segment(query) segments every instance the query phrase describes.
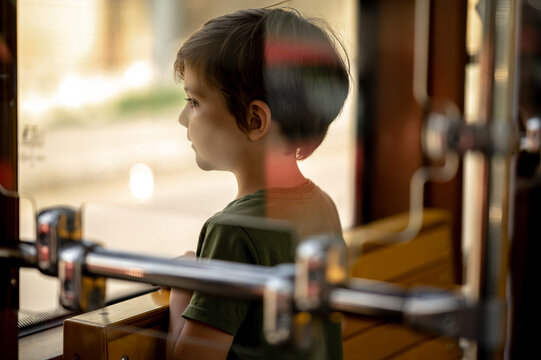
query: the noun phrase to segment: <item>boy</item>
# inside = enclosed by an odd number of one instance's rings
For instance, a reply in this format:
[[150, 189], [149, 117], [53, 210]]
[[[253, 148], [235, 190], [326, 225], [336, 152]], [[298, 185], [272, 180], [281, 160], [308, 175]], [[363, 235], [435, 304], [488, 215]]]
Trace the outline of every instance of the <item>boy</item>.
[[[349, 73], [329, 34], [293, 10], [267, 9], [243, 10], [210, 20], [184, 43], [178, 53], [175, 65], [175, 75], [184, 82], [187, 103], [178, 121], [187, 128], [187, 137], [191, 141], [197, 164], [202, 170], [223, 170], [233, 172], [239, 186], [237, 196], [226, 208], [209, 219], [203, 226], [197, 248], [197, 257], [250, 263], [267, 266], [294, 262], [294, 252], [297, 242], [288, 237], [234, 223], [231, 218], [239, 215], [287, 221], [291, 224], [299, 241], [311, 235], [326, 233], [342, 234], [336, 206], [328, 196], [300, 172], [296, 162], [309, 156], [323, 140], [330, 124], [340, 112], [349, 90]], [[262, 332], [262, 304], [223, 299], [198, 293], [193, 294], [173, 289], [170, 304], [170, 324], [167, 348], [168, 357], [185, 359], [221, 359], [282, 358], [283, 354], [265, 344]], [[327, 323], [322, 326], [321, 340], [316, 341], [313, 354], [304, 354], [310, 358], [338, 359], [342, 357], [340, 325]]]

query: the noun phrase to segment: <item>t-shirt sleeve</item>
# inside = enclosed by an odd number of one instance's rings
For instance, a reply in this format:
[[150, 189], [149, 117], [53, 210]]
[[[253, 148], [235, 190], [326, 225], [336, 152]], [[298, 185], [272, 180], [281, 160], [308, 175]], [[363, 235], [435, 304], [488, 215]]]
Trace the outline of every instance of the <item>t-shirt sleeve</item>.
[[[255, 249], [248, 234], [242, 227], [233, 225], [210, 222], [203, 230], [200, 240], [202, 242], [198, 256], [202, 258], [214, 259], [246, 263], [258, 264], [259, 263]], [[194, 292], [188, 306], [182, 316], [188, 319], [196, 320], [215, 327], [224, 331], [235, 336], [246, 316], [250, 303], [245, 301], [232, 300], [210, 295]]]

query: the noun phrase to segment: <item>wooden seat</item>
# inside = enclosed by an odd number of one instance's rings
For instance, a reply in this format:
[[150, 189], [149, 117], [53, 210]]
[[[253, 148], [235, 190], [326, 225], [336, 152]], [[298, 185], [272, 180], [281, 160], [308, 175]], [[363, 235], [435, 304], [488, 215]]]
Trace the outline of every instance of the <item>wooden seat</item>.
[[95, 360], [116, 359], [165, 359], [165, 344], [167, 332], [169, 307], [169, 291], [165, 290], [158, 291], [147, 294], [71, 318], [64, 321], [64, 359], [91, 359]]
[[[404, 243], [389, 245], [378, 245], [368, 241], [361, 249], [361, 254], [351, 266], [350, 276], [389, 282], [409, 287], [419, 285], [432, 286], [445, 289], [455, 288], [450, 218], [447, 212], [434, 209], [426, 209], [423, 216], [423, 225], [419, 234], [412, 240]], [[385, 322], [364, 317], [345, 316], [343, 337], [344, 359], [460, 359], [460, 353], [457, 340], [448, 338], [439, 338], [413, 330], [405, 325]], [[405, 213], [380, 220], [370, 224], [353, 229], [345, 234], [346, 243], [350, 244], [364, 240], [376, 230], [391, 232], [399, 231], [406, 227], [409, 214]]]

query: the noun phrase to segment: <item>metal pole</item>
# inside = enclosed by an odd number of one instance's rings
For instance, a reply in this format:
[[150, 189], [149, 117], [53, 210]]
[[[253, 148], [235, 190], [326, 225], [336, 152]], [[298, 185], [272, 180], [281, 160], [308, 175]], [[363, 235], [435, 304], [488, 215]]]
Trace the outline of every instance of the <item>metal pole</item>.
[[[464, 203], [464, 226], [463, 231], [466, 274], [464, 292], [469, 299], [480, 304], [499, 304], [503, 307], [506, 300], [506, 279], [508, 272], [507, 258], [508, 250], [509, 216], [510, 199], [509, 195], [512, 172], [510, 155], [495, 153], [482, 157], [466, 156], [465, 161], [465, 185], [473, 190]], [[511, 134], [507, 132], [516, 122], [516, 95], [515, 72], [516, 37], [518, 22], [518, 1], [508, 0], [486, 0], [479, 3], [479, 8], [483, 23], [483, 37], [480, 55], [480, 70], [478, 115], [474, 122], [485, 126], [492, 134], [493, 140], [505, 142]], [[484, 341], [477, 344], [477, 350], [469, 353], [476, 353], [478, 359], [492, 359], [502, 357], [505, 338], [505, 314], [503, 310], [498, 316], [486, 316], [482, 319], [481, 330]], [[469, 220], [473, 218], [480, 220], [476, 223]]]
[[288, 272], [293, 276], [294, 270], [294, 265], [290, 264], [291, 267], [279, 267], [269, 268], [260, 266], [256, 268], [252, 265], [228, 262], [216, 260], [208, 261], [188, 258], [170, 259], [110, 251], [98, 248], [87, 254], [84, 267], [89, 274], [93, 275], [180, 288], [204, 292], [216, 295], [252, 300], [262, 298], [265, 286], [269, 281]]
[[375, 292], [371, 291], [367, 288], [360, 292], [360, 288], [355, 289], [339, 288], [332, 291], [330, 295], [329, 302], [330, 307], [334, 310], [349, 313], [396, 319], [400, 319], [404, 310], [405, 298], [405, 293], [400, 293], [396, 291], [380, 292]]
[[[78, 293], [70, 290], [79, 289], [84, 276], [107, 277], [157, 285], [181, 288], [234, 299], [263, 301], [265, 308], [270, 305], [264, 303], [273, 290], [280, 290], [280, 296], [287, 296], [286, 303], [295, 304], [298, 311], [337, 311], [389, 320], [402, 321], [421, 330], [449, 336], [464, 336], [477, 339], [479, 335], [474, 331], [469, 331], [467, 326], [476, 323], [475, 308], [467, 305], [461, 295], [445, 291], [425, 288], [409, 289], [383, 282], [359, 279], [337, 285], [326, 283], [318, 292], [322, 298], [314, 309], [301, 309], [302, 299], [296, 297], [304, 291], [296, 292], [295, 300], [292, 289], [303, 289], [305, 285], [312, 293], [318, 285], [310, 275], [308, 281], [299, 281], [298, 274], [302, 272], [302, 261], [297, 260], [297, 264], [285, 264], [269, 267], [216, 260], [205, 260], [190, 258], [173, 259], [106, 250], [88, 243], [76, 241], [60, 249], [58, 276], [61, 281], [61, 296], [62, 303], [74, 308], [84, 299], [92, 301], [91, 308], [99, 307], [100, 300], [94, 297], [95, 291]], [[17, 250], [0, 248], [0, 259], [24, 266], [38, 267], [38, 262], [35, 249], [30, 243], [21, 243]], [[281, 289], [274, 288], [278, 280]], [[312, 260], [323, 260], [318, 255]], [[314, 261], [309, 261], [308, 265], [314, 265]]]
[[[215, 295], [245, 300], [262, 300], [266, 287], [274, 280], [286, 277], [294, 286], [295, 264], [278, 265], [272, 268], [248, 264], [243, 264], [214, 260], [198, 260], [190, 258], [169, 259], [118, 252], [98, 248], [86, 254], [85, 267], [86, 272], [93, 275], [193, 290]], [[459, 311], [460, 297], [448, 292], [426, 290], [422, 291], [409, 290], [388, 283], [368, 280], [354, 279], [345, 287], [338, 287], [330, 290], [328, 304], [330, 310], [393, 320], [409, 319], [415, 321], [417, 317], [442, 312]]]

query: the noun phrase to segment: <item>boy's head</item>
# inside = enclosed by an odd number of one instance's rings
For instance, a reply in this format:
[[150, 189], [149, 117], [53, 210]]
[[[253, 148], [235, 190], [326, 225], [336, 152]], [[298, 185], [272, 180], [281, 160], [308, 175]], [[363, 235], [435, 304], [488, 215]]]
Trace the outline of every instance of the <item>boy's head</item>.
[[183, 80], [185, 64], [189, 63], [208, 84], [219, 89], [223, 95], [226, 105], [235, 118], [240, 129], [247, 129], [248, 106], [252, 100], [261, 100], [268, 104], [274, 121], [280, 124], [281, 132], [297, 150], [297, 159], [303, 159], [310, 155], [324, 139], [329, 125], [340, 112], [349, 91], [349, 72], [335, 45], [336, 39], [314, 24], [294, 11], [279, 9], [249, 9], [218, 17], [207, 22], [184, 43], [178, 53], [175, 63], [175, 75]]

